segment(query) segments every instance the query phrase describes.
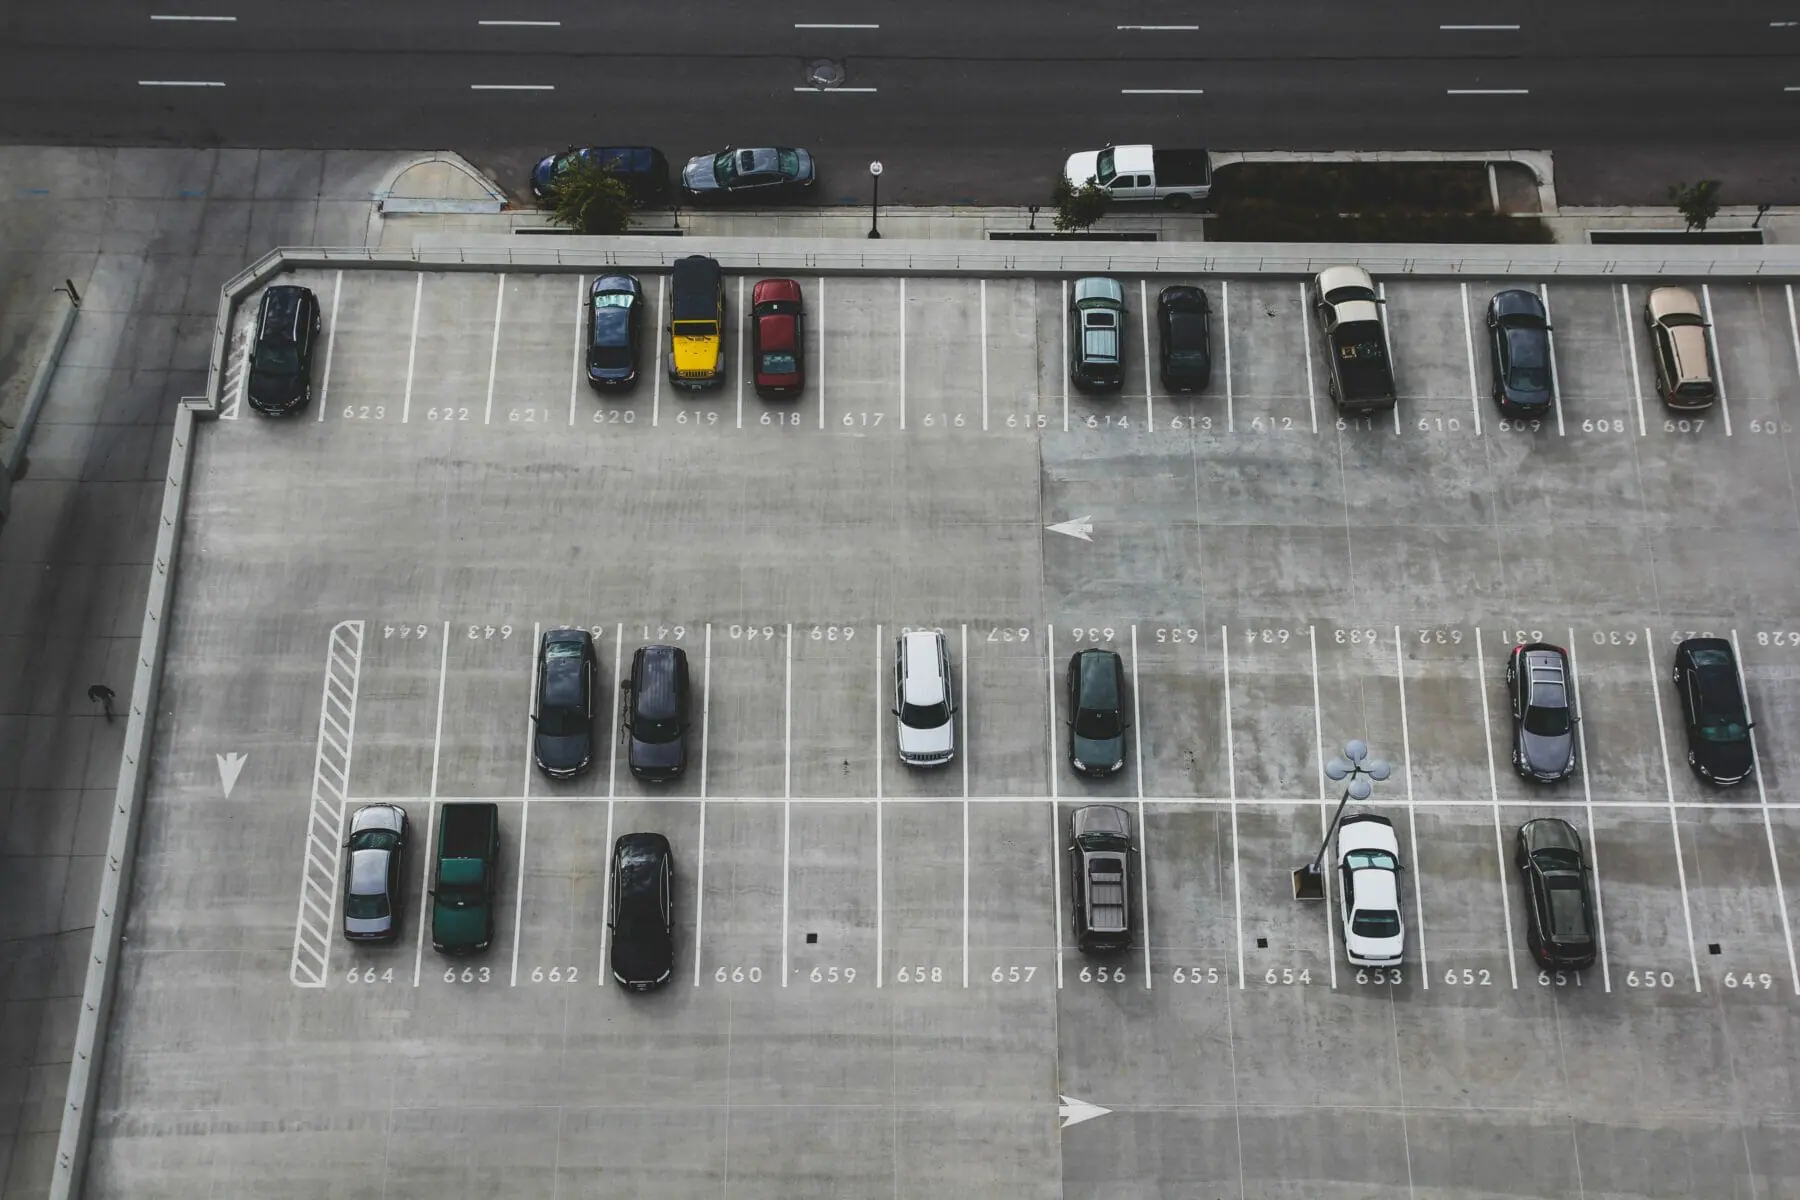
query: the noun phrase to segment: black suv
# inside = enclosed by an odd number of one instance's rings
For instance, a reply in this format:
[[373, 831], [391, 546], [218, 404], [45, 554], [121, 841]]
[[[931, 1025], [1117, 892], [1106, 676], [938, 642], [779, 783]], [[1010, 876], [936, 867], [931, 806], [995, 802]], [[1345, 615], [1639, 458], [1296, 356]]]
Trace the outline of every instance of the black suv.
[[690, 699], [689, 670], [685, 650], [669, 645], [653, 645], [639, 648], [634, 654], [630, 674], [621, 684], [622, 737], [627, 743], [627, 763], [633, 775], [644, 780], [669, 781], [678, 778], [686, 768]]
[[629, 833], [618, 837], [613, 853], [612, 874], [610, 966], [615, 979], [632, 991], [648, 991], [669, 979], [674, 959], [672, 890], [674, 871], [671, 847], [666, 837], [657, 833]]
[[321, 327], [318, 301], [311, 289], [296, 285], [269, 286], [263, 294], [257, 314], [248, 369], [247, 401], [253, 409], [267, 416], [289, 415], [310, 403], [314, 351]]
[[1080, 808], [1071, 813], [1069, 852], [1074, 933], [1079, 950], [1090, 952], [1121, 951], [1129, 946], [1131, 932], [1130, 901], [1134, 855], [1129, 814], [1124, 809], [1106, 804]]
[[598, 659], [592, 636], [582, 629], [556, 628], [541, 635], [537, 669], [537, 707], [533, 743], [537, 766], [552, 778], [570, 779], [590, 767], [594, 750], [593, 725]]
[[1518, 830], [1515, 860], [1524, 885], [1528, 948], [1540, 967], [1579, 969], [1592, 965], [1596, 956], [1596, 924], [1589, 882], [1589, 869], [1579, 834], [1568, 822], [1558, 818], [1539, 818], [1527, 822]]
[[1160, 378], [1165, 388], [1172, 393], [1204, 390], [1210, 383], [1210, 339], [1211, 317], [1209, 301], [1204, 291], [1195, 286], [1175, 285], [1162, 289], [1157, 300], [1157, 319], [1160, 341]]
[[1123, 663], [1118, 653], [1093, 647], [1075, 652], [1068, 664], [1067, 689], [1070, 714], [1070, 762], [1075, 772], [1094, 777], [1112, 776], [1124, 767], [1126, 723], [1123, 718], [1125, 685]]
[[1575, 716], [1568, 654], [1561, 648], [1544, 642], [1516, 645], [1509, 656], [1505, 674], [1514, 726], [1513, 765], [1523, 777], [1540, 782], [1556, 782], [1569, 776], [1575, 767]]
[[1736, 784], [1746, 778], [1756, 766], [1746, 701], [1731, 643], [1723, 638], [1705, 637], [1687, 639], [1676, 646], [1672, 679], [1683, 711], [1689, 747], [1688, 763], [1699, 776], [1718, 785]]

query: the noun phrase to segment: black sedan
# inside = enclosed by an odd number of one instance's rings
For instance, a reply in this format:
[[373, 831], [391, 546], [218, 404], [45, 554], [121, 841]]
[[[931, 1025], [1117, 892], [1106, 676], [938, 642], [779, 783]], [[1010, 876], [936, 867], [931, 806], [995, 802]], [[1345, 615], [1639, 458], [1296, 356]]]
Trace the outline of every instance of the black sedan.
[[806, 193], [815, 180], [814, 160], [805, 149], [771, 147], [752, 149], [731, 149], [690, 159], [681, 173], [682, 193], [692, 202], [701, 203], [737, 199], [764, 201], [790, 199]]
[[668, 839], [659, 833], [628, 833], [617, 838], [613, 854], [612, 873], [610, 966], [615, 979], [631, 991], [648, 991], [670, 979], [674, 960], [672, 891], [674, 871], [672, 852]]
[[637, 381], [645, 301], [641, 284], [633, 275], [601, 275], [592, 282], [589, 295], [588, 343], [586, 368], [588, 383], [597, 390], [617, 390], [631, 387]]
[[1590, 873], [1579, 834], [1567, 821], [1557, 818], [1539, 818], [1527, 822], [1518, 830], [1515, 860], [1524, 887], [1528, 949], [1540, 966], [1549, 969], [1583, 969], [1596, 960], [1596, 922], [1590, 884]]
[[1077, 773], [1093, 777], [1106, 777], [1121, 771], [1125, 764], [1127, 722], [1123, 718], [1125, 678], [1122, 660], [1116, 652], [1094, 648], [1079, 650], [1069, 660], [1067, 684], [1070, 731], [1070, 763]]
[[1493, 396], [1502, 412], [1527, 416], [1540, 415], [1550, 410], [1553, 401], [1552, 368], [1547, 314], [1541, 298], [1533, 292], [1515, 289], [1498, 292], [1489, 303], [1486, 319], [1489, 340]]
[[1686, 639], [1675, 648], [1673, 682], [1683, 713], [1689, 747], [1688, 762], [1697, 775], [1713, 784], [1726, 785], [1742, 782], [1756, 766], [1748, 709], [1731, 642], [1714, 636]]
[[1170, 393], [1203, 391], [1209, 385], [1211, 368], [1210, 347], [1211, 317], [1209, 300], [1201, 288], [1177, 284], [1163, 289], [1158, 296], [1156, 317], [1160, 340], [1160, 379]]
[[1540, 782], [1556, 782], [1571, 775], [1576, 761], [1576, 717], [1572, 695], [1570, 659], [1565, 649], [1546, 643], [1517, 644], [1509, 655], [1505, 673], [1514, 725], [1513, 765], [1523, 777]]
[[553, 778], [566, 779], [578, 775], [591, 764], [594, 751], [593, 728], [598, 659], [591, 634], [582, 629], [560, 628], [545, 632], [540, 643], [536, 681], [538, 708], [534, 716], [533, 752], [538, 768]]

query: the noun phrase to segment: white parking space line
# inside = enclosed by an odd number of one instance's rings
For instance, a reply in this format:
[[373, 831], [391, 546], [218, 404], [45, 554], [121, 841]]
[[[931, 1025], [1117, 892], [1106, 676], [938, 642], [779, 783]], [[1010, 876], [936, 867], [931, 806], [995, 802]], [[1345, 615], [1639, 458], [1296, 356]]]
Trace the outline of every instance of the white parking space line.
[[[1069, 412], [1069, 384], [1068, 321], [1067, 315], [1068, 303], [1068, 283], [1065, 279], [1061, 285], [1061, 306], [1059, 310], [1059, 324], [1061, 331], [1062, 394], [1063, 418], [1063, 432], [1067, 433], [1070, 429]], [[1059, 987], [1061, 983], [1060, 976], [1060, 957], [1059, 960]]]
[[421, 271], [416, 278], [414, 307], [411, 322], [411, 329], [404, 390], [402, 423], [407, 423], [409, 419], [411, 397], [415, 373], [416, 353], [420, 315], [422, 304], [422, 290], [425, 274]]
[[1599, 957], [1601, 965], [1604, 991], [1611, 993], [1610, 974], [1604, 916], [1603, 889], [1599, 862], [1597, 831], [1594, 820], [1584, 723], [1580, 719], [1582, 710], [1579, 692], [1581, 675], [1577, 659], [1575, 634], [1572, 627], [1567, 630], [1567, 644], [1570, 652], [1571, 696], [1575, 703], [1576, 729], [1580, 756], [1579, 771], [1582, 781], [1588, 836], [1588, 852], [1593, 880], [1593, 897], [1595, 902]]
[[1221, 307], [1224, 353], [1224, 368], [1228, 432], [1235, 432], [1234, 405], [1234, 394], [1231, 367], [1231, 347], [1229, 305], [1229, 280], [1221, 280]]
[[[530, 666], [531, 675], [530, 698], [526, 728], [527, 737], [523, 784], [521, 792], [521, 818], [516, 872], [515, 919], [513, 934], [510, 985], [516, 987], [520, 946], [531, 786], [535, 754], [535, 716], [538, 705], [538, 673], [536, 667], [536, 651], [541, 635], [541, 623], [534, 622], [534, 633], [530, 644], [533, 657]], [[447, 652], [448, 628], [446, 624], [446, 648]]]
[[899, 282], [900, 317], [898, 343], [898, 379], [899, 427], [902, 432], [906, 427], [906, 279], [903, 275]]
[[1143, 956], [1146, 991], [1152, 988], [1151, 949], [1151, 928], [1147, 895], [1147, 881], [1149, 862], [1148, 828], [1145, 818], [1142, 760], [1141, 688], [1139, 684], [1137, 627], [1134, 623], [1131, 628], [1132, 709], [1137, 726], [1132, 739], [1135, 758], [1134, 773], [1136, 780], [1139, 854], [1140, 909], [1143, 915]]
[[428, 799], [427, 836], [424, 843], [423, 866], [421, 872], [420, 899], [415, 922], [417, 926], [413, 986], [419, 987], [422, 965], [422, 951], [429, 910], [429, 891], [431, 875], [431, 864], [434, 853], [433, 833], [437, 808], [438, 776], [438, 764], [442, 741], [442, 719], [447, 681], [447, 652], [449, 636], [449, 623], [446, 619], [443, 628], [443, 643], [440, 654], [436, 730], [434, 735], [433, 766], [430, 795]]
[[1660, 686], [1657, 678], [1658, 670], [1653, 650], [1654, 642], [1650, 628], [1644, 629], [1646, 653], [1653, 698], [1668, 805], [1668, 814], [1676, 861], [1694, 990], [1699, 993], [1701, 986], [1692, 927], [1691, 910], [1670, 769], [1666, 731], [1660, 700]]
[[1058, 714], [1057, 710], [1054, 638], [1054, 625], [1046, 623], [1046, 665], [1049, 705], [1049, 764], [1050, 802], [1048, 806], [1051, 823], [1051, 858], [1053, 869], [1053, 889], [1052, 904], [1055, 932], [1057, 986], [1059, 990], [1064, 986], [1064, 979], [1060, 867], [1061, 853], [1058, 805]]
[[[1390, 369], [1395, 360], [1392, 352], [1390, 324], [1385, 308], [1385, 282], [1378, 282], [1378, 300], [1383, 307], [1381, 317], [1384, 345]], [[1399, 405], [1397, 399], [1393, 409], [1393, 418], [1394, 432], [1397, 437], [1401, 432]], [[1397, 646], [1398, 651], [1398, 634], [1396, 630]], [[1415, 874], [1415, 885], [1418, 880]], [[1428, 979], [1425, 986], [1429, 986]]]
[[491, 419], [497, 371], [498, 351], [502, 323], [505, 288], [507, 277], [504, 273], [497, 278], [497, 291], [493, 335], [491, 341], [489, 374], [486, 392], [486, 401], [484, 413], [484, 424], [491, 424]]
[[[736, 427], [742, 430], [745, 376], [745, 358], [747, 337], [741, 335], [737, 338], [736, 373]], [[748, 321], [744, 308], [745, 279], [740, 275], [737, 280], [737, 298], [736, 311]], [[661, 337], [659, 324], [658, 341], [658, 375], [660, 376]], [[659, 323], [660, 318], [661, 286], [659, 282]], [[820, 426], [823, 430], [823, 409], [821, 405]]]
[[[652, 427], [658, 426], [659, 421], [661, 385], [664, 373], [661, 368], [660, 357], [661, 336], [659, 331], [658, 337], [659, 347], [659, 358], [658, 369], [653, 376], [652, 399]], [[664, 318], [665, 296], [667, 287], [668, 275], [661, 275], [658, 279], [658, 293], [657, 308], [658, 328], [660, 332]]]
[[1766, 791], [1755, 732], [1754, 714], [1749, 705], [1749, 692], [1743, 677], [1744, 665], [1738, 634], [1734, 627], [1730, 634], [1737, 661], [1740, 693], [1744, 696], [1753, 760], [1758, 765], [1752, 772], [1756, 781], [1772, 868], [1780, 916], [1788, 958], [1792, 983], [1796, 995], [1800, 995], [1800, 966], [1796, 962], [1795, 949], [1785, 897], [1785, 891], [1768, 809]]
[[1299, 312], [1302, 326], [1303, 344], [1303, 354], [1306, 370], [1307, 392], [1312, 433], [1316, 435], [1318, 431], [1318, 418], [1313, 356], [1310, 343], [1310, 323], [1308, 319], [1307, 288], [1305, 281], [1298, 283], [1301, 301]]
[[622, 622], [616, 625], [615, 634], [614, 667], [612, 686], [606, 706], [613, 717], [606, 725], [609, 747], [608, 780], [607, 797], [610, 802], [616, 795], [616, 772], [618, 740], [615, 727], [618, 717], [616, 701], [620, 686], [622, 662]]
[[[326, 345], [316, 420], [323, 421], [326, 415], [334, 344], [341, 294], [343, 273], [340, 268], [335, 273], [330, 323], [326, 333]], [[1791, 285], [1789, 291], [1789, 309], [1791, 318], [1793, 310]], [[1797, 343], [1797, 352], [1800, 352], [1800, 343]]]
[[[1322, 713], [1315, 628], [1309, 625], [1308, 629], [1315, 728], [1315, 747], [1318, 772], [1318, 790], [1321, 840], [1328, 839], [1330, 830], [1330, 802], [1324, 770], [1325, 758], [1322, 730]], [[1324, 905], [1331, 987], [1337, 989], [1336, 952], [1331, 902], [1332, 887], [1327, 874], [1324, 890]]]
[[792, 622], [786, 624], [785, 676], [784, 687], [784, 764], [783, 787], [783, 878], [782, 901], [782, 986], [787, 988], [789, 972], [789, 909], [791, 842], [791, 782], [793, 645]]
[[1702, 283], [1703, 306], [1706, 316], [1706, 334], [1712, 358], [1715, 384], [1718, 400], [1722, 415], [1726, 436], [1733, 436], [1723, 365], [1717, 344], [1709, 284]]
[[575, 423], [577, 395], [583, 373], [583, 365], [585, 342], [584, 320], [586, 304], [586, 294], [585, 277], [578, 275], [575, 311], [575, 332], [570, 385], [568, 422], [572, 427]]
[[1245, 951], [1243, 933], [1241, 891], [1241, 865], [1239, 847], [1238, 807], [1235, 774], [1234, 728], [1232, 712], [1229, 646], [1229, 626], [1221, 625], [1222, 668], [1224, 689], [1224, 706], [1229, 796], [1231, 808], [1233, 871], [1233, 899], [1239, 990], [1246, 987]]
[[[1795, 360], [1796, 371], [1800, 373], [1800, 321], [1797, 321], [1793, 284], [1785, 284], [1786, 303], [1789, 316], [1790, 332]], [[329, 354], [326, 361], [329, 366]]]
[[875, 721], [874, 744], [876, 831], [876, 903], [877, 925], [876, 988], [883, 987], [884, 965], [884, 869], [882, 792], [883, 738], [888, 709], [884, 702], [885, 686], [883, 652], [883, 625], [877, 623], [875, 640]]
[[440, 672], [435, 724], [430, 787], [430, 795], [434, 800], [438, 792], [439, 769], [441, 753], [444, 711], [445, 683], [447, 676], [447, 656], [450, 624], [447, 620], [443, 624], [440, 655]]
[[[815, 319], [816, 329], [814, 335], [817, 347], [816, 363], [814, 373], [819, 408], [819, 427], [820, 431], [826, 430], [825, 353], [825, 334], [824, 315], [826, 310], [825, 293], [825, 277], [819, 276], [817, 280], [816, 294], [818, 299]], [[741, 423], [741, 369], [740, 365], [740, 427]], [[742, 283], [740, 278], [740, 305], [741, 309]], [[741, 364], [742, 339], [740, 339], [740, 360]]]
[[712, 626], [709, 621], [705, 627], [701, 713], [701, 752], [699, 786], [700, 801], [696, 890], [696, 914], [694, 944], [694, 986], [700, 986], [703, 933], [707, 797], [709, 757], [710, 678]]
[[982, 408], [982, 428], [985, 433], [989, 430], [989, 387], [987, 297], [987, 281], [984, 277], [979, 285], [981, 362]]
[[1632, 381], [1640, 437], [1647, 436], [1640, 374], [1635, 344], [1635, 333], [1628, 284], [1621, 283], [1620, 288], [1622, 311], [1622, 324], [1626, 334], [1626, 356]]
[[1399, 700], [1403, 742], [1402, 746], [1407, 798], [1409, 834], [1413, 867], [1412, 872], [1415, 894], [1415, 908], [1422, 983], [1424, 989], [1429, 990], [1430, 978], [1424, 926], [1421, 878], [1416, 832], [1416, 811], [1414, 803], [1410, 753], [1410, 739], [1404, 673], [1404, 663], [1400, 627], [1395, 624], [1394, 629]]
[[1479, 437], [1482, 433], [1481, 414], [1481, 406], [1473, 346], [1472, 329], [1469, 306], [1469, 285], [1465, 282], [1460, 285], [1461, 302], [1470, 393], [1475, 434]]
[[597, 986], [605, 986], [610, 972], [608, 968], [608, 947], [611, 928], [610, 897], [612, 888], [610, 878], [613, 860], [614, 801], [609, 798], [606, 804], [607, 815], [604, 848], [606, 865], [603, 870], [602, 915], [599, 962], [596, 971]]
[[969, 986], [968, 967], [970, 853], [969, 816], [969, 755], [968, 720], [969, 686], [968, 629], [966, 623], [961, 626], [961, 688], [957, 696], [961, 713], [962, 734], [960, 742], [963, 776], [962, 828], [963, 846], [962, 905], [963, 911], [962, 934], [962, 984], [965, 989]]
[[1145, 379], [1146, 429], [1154, 432], [1153, 379], [1150, 356], [1147, 290], [1147, 281], [1140, 279], [1140, 328]]
[[1497, 869], [1507, 947], [1508, 963], [1512, 987], [1516, 990], [1518, 986], [1516, 955], [1510, 913], [1510, 902], [1507, 885], [1507, 871], [1492, 742], [1490, 715], [1484, 659], [1481, 648], [1485, 645], [1480, 627], [1474, 628], [1483, 736], [1490, 782]]
[[1553, 407], [1557, 418], [1558, 436], [1566, 436], [1563, 410], [1560, 399], [1560, 374], [1556, 362], [1555, 324], [1550, 305], [1547, 284], [1541, 283], [1538, 286], [1539, 297], [1544, 307], [1547, 330], [1547, 341], [1550, 364], [1550, 378]]

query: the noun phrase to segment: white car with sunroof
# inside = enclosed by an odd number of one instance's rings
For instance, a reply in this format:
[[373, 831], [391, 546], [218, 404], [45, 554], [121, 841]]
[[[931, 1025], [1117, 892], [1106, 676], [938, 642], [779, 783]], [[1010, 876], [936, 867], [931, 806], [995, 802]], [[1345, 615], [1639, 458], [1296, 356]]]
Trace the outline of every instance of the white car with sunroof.
[[1373, 813], [1353, 813], [1340, 820], [1336, 837], [1336, 853], [1341, 885], [1342, 927], [1348, 961], [1358, 967], [1390, 967], [1400, 965], [1404, 950], [1405, 938], [1400, 909], [1399, 873], [1400, 863], [1398, 843], [1391, 821]]

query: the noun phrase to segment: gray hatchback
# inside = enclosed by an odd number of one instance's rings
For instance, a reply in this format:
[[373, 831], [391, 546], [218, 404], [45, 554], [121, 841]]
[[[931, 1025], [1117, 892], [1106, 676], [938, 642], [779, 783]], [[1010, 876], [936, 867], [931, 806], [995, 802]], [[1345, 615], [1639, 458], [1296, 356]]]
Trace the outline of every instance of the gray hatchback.
[[352, 816], [350, 836], [346, 842], [347, 859], [345, 872], [344, 935], [350, 941], [392, 941], [398, 936], [400, 924], [400, 898], [403, 892], [404, 854], [408, 822], [406, 810], [394, 804], [373, 804], [358, 809]]

